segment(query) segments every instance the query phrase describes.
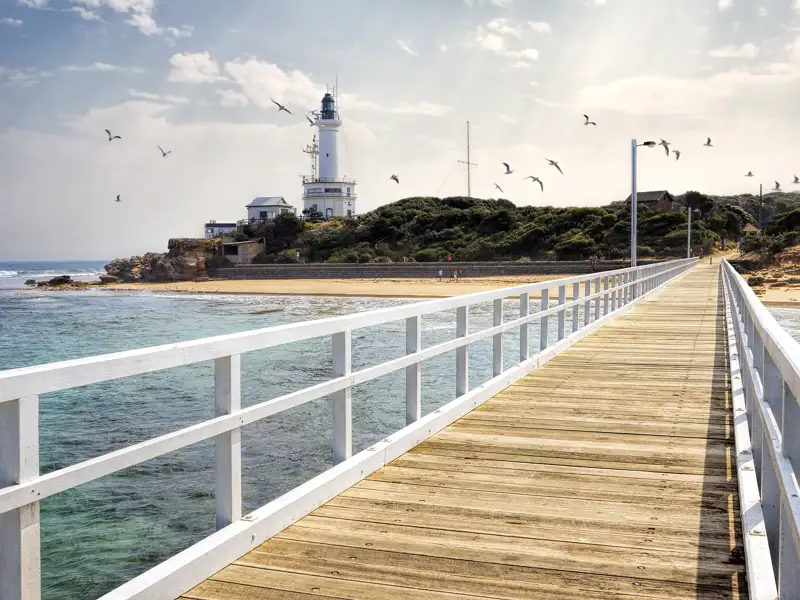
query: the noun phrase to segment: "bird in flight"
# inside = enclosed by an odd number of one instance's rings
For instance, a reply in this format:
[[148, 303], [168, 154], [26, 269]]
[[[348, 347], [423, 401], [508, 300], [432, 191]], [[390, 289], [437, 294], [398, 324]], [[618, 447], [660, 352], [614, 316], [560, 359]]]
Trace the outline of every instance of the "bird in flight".
[[120, 194], [119, 193], [116, 197], [115, 201], [117, 202], [121, 202]]
[[563, 172], [559, 165], [559, 163], [550, 159], [544, 159], [548, 161], [549, 165], [554, 166], [563, 176]]
[[159, 145], [158, 147], [161, 152], [162, 156], [163, 157], [165, 158], [166, 157], [173, 152], [171, 151], [173, 150], [165, 151]]
[[748, 173], [744, 176], [748, 177], [752, 177], [754, 176], [752, 172], [753, 171], [748, 171]]
[[596, 122], [590, 120], [588, 115], [584, 114], [583, 116], [585, 117], [585, 121], [584, 125], [592, 125], [596, 126]]
[[106, 134], [107, 132], [108, 137], [108, 141], [110, 142], [115, 139], [122, 139], [121, 136], [117, 135], [112, 135], [111, 131], [109, 129], [105, 129]]
[[535, 182], [539, 183], [542, 192], [543, 190], [543, 182], [537, 177], [533, 176], [529, 176], [524, 178], [525, 179], [531, 179], [533, 184], [533, 182]]
[[284, 111], [291, 115], [294, 114], [290, 111], [283, 105], [271, 98], [270, 99], [278, 108], [279, 112]]
[[315, 123], [314, 122], [311, 118], [306, 115], [306, 119], [308, 120], [309, 124], [309, 126], [314, 126]]
[[494, 183], [494, 187], [502, 193], [504, 193], [503, 189], [496, 183]]
[[681, 153], [681, 151], [677, 150], [672, 150], [672, 152], [675, 156], [676, 161], [678, 161], [680, 157]]
[[794, 179], [792, 183], [795, 184], [800, 184], [800, 177], [799, 179], [797, 175], [793, 175]]
[[663, 139], [661, 139], [659, 143], [659, 145], [663, 146], [665, 149], [666, 156], [669, 157], [670, 151], [669, 147], [670, 143]]
[[504, 174], [507, 175], [511, 174], [515, 171], [511, 169], [508, 163], [503, 162], [502, 164], [505, 166], [506, 170]]
[[390, 179], [394, 181], [398, 184], [400, 183], [398, 175], [394, 174], [393, 173], [390, 177]]
[[706, 143], [703, 145], [706, 147], [712, 147], [712, 142], [710, 137], [708, 137]]
[[780, 191], [780, 183], [777, 181], [775, 181], [775, 184], [774, 191]]

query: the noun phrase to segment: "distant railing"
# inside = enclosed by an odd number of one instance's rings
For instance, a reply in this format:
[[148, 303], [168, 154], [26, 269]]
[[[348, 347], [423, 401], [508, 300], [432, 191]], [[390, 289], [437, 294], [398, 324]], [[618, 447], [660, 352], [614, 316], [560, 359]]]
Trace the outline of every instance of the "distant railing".
[[752, 599], [798, 599], [800, 593], [800, 457], [800, 346], [774, 319], [741, 276], [723, 259], [722, 274], [726, 309], [740, 505], [749, 591]]
[[332, 178], [324, 177], [306, 176], [302, 176], [302, 183], [338, 183], [354, 185], [356, 184], [356, 180], [351, 178], [340, 177]]
[[[108, 599], [175, 598], [314, 509], [481, 404], [696, 263], [696, 259], [684, 259], [490, 291], [190, 341], [23, 368], [0, 371], [0, 487], [0, 562], [0, 600], [37, 600], [40, 596], [39, 501], [99, 478], [208, 439], [215, 438], [217, 532], [104, 596]], [[195, 363], [214, 360], [215, 418], [48, 473], [39, 474], [39, 395]], [[331, 395], [333, 410], [332, 455], [337, 465], [243, 518], [240, 428], [294, 407]], [[241, 357], [244, 353], [330, 335], [333, 354], [332, 380], [243, 408], [241, 404]], [[405, 370], [406, 427], [353, 457], [351, 388], [398, 370]], [[405, 320], [406, 356], [352, 372], [352, 333], [356, 329]], [[455, 350], [455, 400], [422, 417], [421, 362]], [[456, 338], [424, 349], [420, 325], [425, 315], [456, 309]], [[491, 337], [493, 378], [470, 391], [469, 387], [469, 345]], [[469, 333], [469, 307], [492, 302], [493, 327]], [[519, 330], [519, 361], [506, 368], [503, 353], [503, 333]], [[504, 323], [504, 299], [520, 297], [520, 317]], [[528, 327], [539, 323], [539, 351], [530, 357]], [[540, 293], [540, 310], [530, 314], [531, 294]], [[555, 320], [556, 342], [549, 346], [550, 318]], [[567, 334], [567, 313], [572, 326]], [[565, 299], [571, 285], [572, 300]]]

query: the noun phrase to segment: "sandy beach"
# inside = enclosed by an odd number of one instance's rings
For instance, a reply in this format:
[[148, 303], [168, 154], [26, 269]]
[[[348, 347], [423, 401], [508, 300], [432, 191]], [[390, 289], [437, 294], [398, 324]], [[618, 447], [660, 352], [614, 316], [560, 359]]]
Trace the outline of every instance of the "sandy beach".
[[213, 280], [197, 282], [143, 283], [113, 284], [102, 287], [108, 290], [133, 291], [146, 291], [158, 293], [242, 294], [277, 295], [349, 296], [376, 297], [427, 298], [449, 297], [530, 283], [568, 277], [572, 275], [532, 275], [502, 277], [468, 278], [455, 282], [433, 279], [310, 279], [270, 280]]
[[785, 307], [790, 308], [800, 308], [800, 287], [796, 287], [792, 288], [771, 288], [764, 290], [756, 290], [757, 295], [764, 305], [769, 306]]

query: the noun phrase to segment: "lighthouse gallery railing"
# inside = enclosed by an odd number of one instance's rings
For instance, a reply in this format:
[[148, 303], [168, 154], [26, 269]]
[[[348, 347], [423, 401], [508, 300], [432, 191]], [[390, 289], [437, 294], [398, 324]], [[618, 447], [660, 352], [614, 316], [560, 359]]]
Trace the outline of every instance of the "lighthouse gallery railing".
[[[227, 335], [0, 372], [0, 487], [0, 561], [0, 600], [35, 600], [40, 597], [39, 503], [44, 498], [201, 441], [215, 437], [216, 501], [217, 532], [109, 593], [104, 598], [174, 598], [463, 415], [547, 361], [695, 264], [694, 258], [580, 276]], [[40, 476], [38, 431], [39, 395], [209, 360], [214, 360], [215, 418]], [[333, 410], [332, 468], [246, 516], [242, 516], [240, 428], [299, 405], [331, 395]], [[332, 337], [333, 367], [332, 380], [244, 408], [240, 400], [240, 360], [243, 353], [324, 336]], [[353, 457], [351, 387], [404, 368], [407, 426]], [[352, 331], [357, 329], [402, 320], [406, 323], [406, 356], [353, 372], [351, 368]], [[456, 350], [455, 373], [456, 399], [427, 415], [421, 415], [421, 361]], [[422, 349], [420, 320], [427, 314], [456, 309], [456, 339]], [[493, 378], [472, 390], [468, 390], [469, 344], [491, 337]], [[469, 306], [492, 302], [493, 326], [475, 333], [469, 333]], [[520, 330], [519, 362], [505, 368], [502, 342], [504, 331]], [[503, 322], [504, 298], [520, 297], [520, 315], [512, 321]], [[538, 322], [540, 330], [539, 352], [530, 357], [528, 327]], [[555, 319], [556, 343], [548, 347], [549, 319]], [[530, 314], [531, 294], [540, 294], [540, 311]], [[573, 299], [567, 302], [565, 293], [570, 285]], [[571, 330], [567, 335], [567, 313], [571, 318]]]

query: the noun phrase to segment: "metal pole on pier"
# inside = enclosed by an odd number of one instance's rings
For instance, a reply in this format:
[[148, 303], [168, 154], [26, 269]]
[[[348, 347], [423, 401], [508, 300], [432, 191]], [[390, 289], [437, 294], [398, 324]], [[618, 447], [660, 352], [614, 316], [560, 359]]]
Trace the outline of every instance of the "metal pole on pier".
[[638, 225], [637, 220], [637, 145], [636, 139], [632, 139], [631, 146], [632, 183], [631, 202], [631, 267], [637, 267], [637, 229]]
[[467, 197], [471, 197], [471, 166], [477, 166], [477, 164], [470, 162], [470, 125], [469, 121], [466, 122], [467, 128], [467, 157], [466, 161], [457, 161], [460, 163], [466, 165], [467, 171], [467, 179], [468, 193]]
[[687, 258], [691, 258], [691, 228], [692, 212], [692, 208], [687, 201], [688, 216], [687, 239]]

